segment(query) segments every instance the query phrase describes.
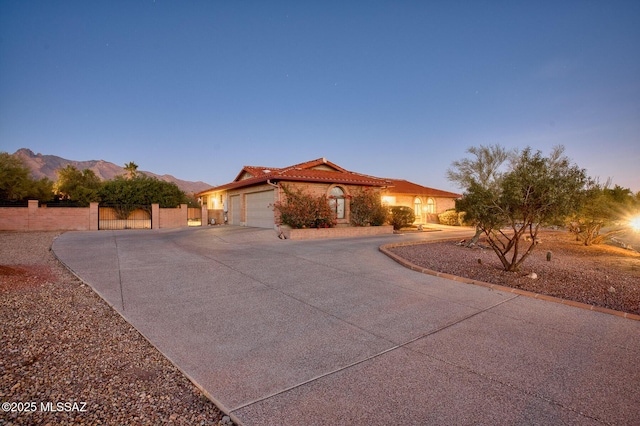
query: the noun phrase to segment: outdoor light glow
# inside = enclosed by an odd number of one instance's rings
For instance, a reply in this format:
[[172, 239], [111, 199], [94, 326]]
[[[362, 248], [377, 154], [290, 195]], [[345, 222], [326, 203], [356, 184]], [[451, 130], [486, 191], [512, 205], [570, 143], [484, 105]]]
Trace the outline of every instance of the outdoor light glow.
[[382, 198], [382, 202], [383, 204], [387, 204], [394, 205], [396, 200], [396, 197], [394, 196], [383, 196]]
[[640, 217], [636, 217], [636, 218], [631, 219], [630, 224], [634, 231], [640, 231]]

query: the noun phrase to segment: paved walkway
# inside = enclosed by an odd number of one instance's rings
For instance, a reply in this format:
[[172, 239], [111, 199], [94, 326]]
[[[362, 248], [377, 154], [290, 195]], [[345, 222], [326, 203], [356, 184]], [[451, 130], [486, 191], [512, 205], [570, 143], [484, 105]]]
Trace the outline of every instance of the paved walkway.
[[52, 247], [57, 256], [91, 286], [237, 421], [246, 425], [389, 424], [640, 424], [640, 322], [465, 284], [409, 271], [377, 251], [380, 245], [400, 240], [442, 237], [444, 232], [316, 241], [278, 240], [270, 230], [229, 227], [213, 227], [176, 230], [71, 232], [59, 236]]

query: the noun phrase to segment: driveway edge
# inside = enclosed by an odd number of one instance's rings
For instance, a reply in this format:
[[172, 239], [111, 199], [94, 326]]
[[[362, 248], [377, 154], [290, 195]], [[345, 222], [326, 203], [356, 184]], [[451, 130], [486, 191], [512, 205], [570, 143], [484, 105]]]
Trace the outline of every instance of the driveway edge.
[[188, 380], [195, 387], [224, 414], [228, 416], [237, 426], [241, 426], [244, 424], [224, 404], [212, 395], [164, 352], [159, 348], [140, 330], [135, 326], [110, 302], [97, 290], [88, 282], [75, 272], [72, 268], [59, 258], [53, 248], [54, 243], [58, 236], [53, 239], [50, 249], [56, 260], [82, 283], [90, 289], [132, 328], [141, 336]]
[[633, 314], [574, 301], [538, 293], [518, 289], [457, 276], [440, 272], [419, 266], [391, 252], [389, 249], [397, 247], [424, 244], [429, 244], [429, 242], [421, 241], [412, 241], [410, 242], [392, 243], [383, 245], [379, 247], [379, 251], [391, 258], [393, 260], [411, 270], [421, 273], [460, 282], [468, 284], [476, 285], [496, 290], [521, 295], [527, 297], [548, 301], [578, 308], [607, 314], [637, 321], [640, 321], [640, 315]]

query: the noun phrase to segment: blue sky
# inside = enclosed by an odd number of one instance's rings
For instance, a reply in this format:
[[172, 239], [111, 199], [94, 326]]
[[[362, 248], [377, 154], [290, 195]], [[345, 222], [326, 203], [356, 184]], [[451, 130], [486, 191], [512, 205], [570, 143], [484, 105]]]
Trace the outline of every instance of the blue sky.
[[554, 145], [563, 144], [569, 157], [591, 175], [640, 192], [640, 1], [316, 1], [10, 1], [0, 0], [0, 150], [12, 153], [22, 147], [75, 160], [103, 159], [120, 165], [133, 160], [141, 169], [216, 185], [232, 181], [243, 165], [282, 167], [323, 156], [349, 170], [383, 177], [404, 178], [426, 186], [459, 191], [444, 175], [451, 162], [464, 157], [469, 146], [496, 144], [549, 152]]

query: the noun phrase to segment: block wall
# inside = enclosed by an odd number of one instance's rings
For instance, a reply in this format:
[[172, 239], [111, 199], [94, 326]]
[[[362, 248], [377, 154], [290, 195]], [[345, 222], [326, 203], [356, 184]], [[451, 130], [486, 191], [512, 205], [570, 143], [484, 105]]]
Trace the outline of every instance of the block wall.
[[281, 230], [285, 238], [295, 240], [308, 240], [315, 239], [338, 238], [345, 238], [365, 236], [384, 235], [393, 233], [393, 227], [389, 225], [383, 226], [351, 227], [344, 227], [312, 229], [293, 229], [286, 227], [282, 227]]
[[[38, 201], [30, 200], [28, 207], [0, 207], [0, 231], [44, 231], [99, 230], [98, 217], [98, 203], [91, 203], [89, 208], [39, 207]], [[165, 228], [176, 228], [188, 226], [188, 209], [186, 203], [175, 209], [160, 208], [156, 203], [152, 207], [152, 225], [154, 229]], [[203, 221], [203, 226], [207, 224]]]
[[91, 203], [90, 207], [86, 208], [40, 207], [38, 201], [34, 200], [30, 200], [27, 208], [19, 207], [0, 208], [0, 230], [21, 231], [57, 231], [80, 230], [98, 230], [98, 203]]
[[[159, 216], [153, 216], [152, 221], [152, 225], [154, 229], [161, 228], [176, 228], [188, 226], [188, 208], [186, 204], [182, 204], [179, 208], [157, 208]], [[152, 204], [152, 212], [154, 212], [154, 207], [159, 206], [156, 204]], [[156, 221], [156, 217], [159, 219]], [[156, 228], [156, 222], [158, 223]]]

